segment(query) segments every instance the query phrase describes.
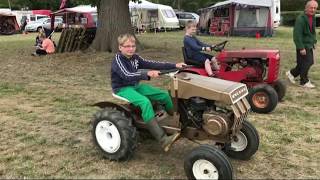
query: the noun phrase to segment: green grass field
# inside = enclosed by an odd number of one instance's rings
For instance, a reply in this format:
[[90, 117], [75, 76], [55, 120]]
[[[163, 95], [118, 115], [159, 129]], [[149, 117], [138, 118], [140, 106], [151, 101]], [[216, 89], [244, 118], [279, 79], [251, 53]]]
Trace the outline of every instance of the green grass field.
[[[183, 167], [183, 158], [196, 144], [185, 139], [178, 141], [168, 153], [164, 153], [156, 142], [150, 139], [141, 140], [133, 158], [126, 162], [112, 162], [103, 158], [92, 142], [90, 121], [97, 108], [89, 105], [104, 100], [112, 100], [110, 82], [110, 65], [113, 55], [108, 53], [74, 53], [56, 54], [45, 57], [34, 57], [30, 55], [34, 50], [33, 44], [36, 34], [20, 35], [0, 36], [0, 165], [0, 178], [92, 178], [115, 179], [143, 178], [153, 179], [185, 178]], [[279, 103], [275, 111], [267, 115], [251, 113], [249, 120], [254, 124], [259, 132], [261, 144], [257, 153], [250, 161], [231, 160], [237, 179], [314, 179], [320, 177], [320, 77], [320, 60], [317, 55], [316, 64], [311, 67], [310, 78], [317, 88], [310, 90], [288, 84], [288, 90], [283, 102]], [[227, 49], [254, 48], [268, 48], [279, 49], [281, 53], [281, 69], [280, 76], [284, 79], [285, 72], [295, 65], [295, 49], [292, 39], [292, 29], [282, 27], [277, 29], [275, 37], [257, 39], [253, 38], [200, 36], [199, 38], [209, 43], [215, 43], [228, 39]], [[145, 48], [140, 54], [144, 57], [152, 59], [179, 62], [183, 61], [181, 51], [183, 32], [154, 33], [137, 35]], [[149, 83], [163, 87], [167, 80], [161, 77], [162, 82], [154, 80]], [[59, 39], [59, 34], [55, 34], [55, 39]], [[316, 52], [320, 49], [318, 45]]]

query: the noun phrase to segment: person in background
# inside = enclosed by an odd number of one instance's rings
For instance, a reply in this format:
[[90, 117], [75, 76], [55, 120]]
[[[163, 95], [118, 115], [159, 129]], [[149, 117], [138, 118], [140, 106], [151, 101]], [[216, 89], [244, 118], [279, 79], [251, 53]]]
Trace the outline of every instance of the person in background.
[[313, 0], [308, 0], [305, 6], [305, 10], [303, 14], [299, 15], [296, 19], [294, 28], [293, 33], [293, 38], [296, 48], [296, 60], [297, 62], [296, 67], [286, 72], [286, 74], [290, 82], [294, 84], [296, 83], [295, 80], [296, 77], [300, 76], [300, 86], [307, 88], [315, 88], [315, 85], [312, 84], [308, 77], [308, 73], [310, 68], [314, 62], [314, 56], [313, 51], [317, 42], [316, 37], [316, 32], [315, 27], [316, 23], [315, 14], [318, 7], [317, 1]]
[[40, 38], [41, 35], [46, 33], [44, 31], [44, 30], [42, 27], [39, 31], [37, 37], [36, 35], [35, 46], [38, 47], [42, 47], [42, 40]]
[[54, 43], [48, 38], [46, 36], [43, 32], [42, 35], [41, 33], [39, 38], [41, 42], [42, 41], [41, 47], [39, 46], [37, 47], [36, 52], [31, 55], [37, 56], [51, 54], [55, 52], [55, 50]]
[[196, 23], [193, 21], [188, 21], [186, 25], [186, 32], [185, 34], [183, 44], [184, 42], [184, 47], [186, 50], [186, 54], [188, 58], [195, 61], [201, 63], [199, 64], [204, 65], [206, 71], [209, 76], [214, 76], [212, 69], [218, 70], [219, 68], [217, 61], [214, 56], [201, 52], [202, 51], [206, 51], [211, 52], [211, 46], [200, 41], [195, 37], [196, 29], [197, 31]]
[[21, 31], [23, 34], [27, 34], [27, 31], [26, 33], [25, 28], [27, 24], [27, 17], [25, 16], [23, 16], [21, 20]]
[[[142, 80], [148, 80], [159, 77], [160, 70], [168, 69], [181, 68], [186, 64], [182, 63], [178, 63], [176, 64], [164, 62], [154, 61], [144, 59], [135, 53], [136, 49], [136, 40], [134, 36], [130, 34], [123, 34], [118, 37], [119, 51], [114, 58], [111, 65], [111, 82], [113, 93], [127, 100], [132, 104], [140, 108], [143, 121], [146, 123], [147, 128], [156, 140], [159, 141], [164, 151], [168, 151], [173, 142], [178, 139], [180, 134], [178, 133], [168, 136], [163, 129], [157, 122], [151, 101], [157, 101], [165, 105], [165, 109], [169, 115], [173, 115], [173, 103], [168, 91], [160, 89], [151, 85], [144, 83], [138, 83]], [[151, 69], [147, 71], [139, 71], [139, 69]]]

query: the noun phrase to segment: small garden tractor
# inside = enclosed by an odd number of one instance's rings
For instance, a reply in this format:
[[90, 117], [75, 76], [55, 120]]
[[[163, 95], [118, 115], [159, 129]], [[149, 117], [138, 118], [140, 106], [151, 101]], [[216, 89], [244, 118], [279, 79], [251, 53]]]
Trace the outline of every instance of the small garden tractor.
[[[193, 141], [204, 142], [210, 141], [210, 143], [201, 143], [201, 145], [195, 148], [185, 157], [184, 164], [185, 173], [189, 179], [234, 179], [232, 166], [226, 155], [236, 159], [247, 160], [255, 154], [259, 146], [259, 135], [255, 128], [247, 119], [250, 109], [250, 105], [246, 98], [248, 91], [245, 84], [215, 78], [207, 77], [185, 72], [180, 72], [175, 69], [160, 72], [170, 76], [170, 87], [169, 91], [173, 100], [175, 112], [173, 116], [169, 116], [166, 118], [159, 118], [158, 122], [167, 134], [181, 133], [180, 138], [186, 138]], [[98, 148], [107, 159], [119, 161], [130, 159], [133, 155], [137, 146], [138, 136], [138, 132], [146, 129], [146, 125], [143, 121], [139, 110], [124, 99], [113, 94], [116, 97], [123, 100], [122, 104], [111, 102], [99, 102], [94, 105], [102, 108], [94, 115], [93, 122], [93, 129], [92, 133], [94, 142]], [[158, 105], [154, 107], [156, 113], [160, 109]]]
[[[211, 47], [212, 50], [219, 52], [216, 57], [217, 60], [220, 65], [220, 69], [214, 72], [214, 77], [246, 84], [249, 89], [249, 94], [247, 97], [253, 111], [259, 113], [268, 113], [274, 110], [278, 103], [278, 101], [281, 101], [285, 95], [286, 91], [286, 86], [285, 81], [279, 79], [280, 61], [280, 51], [271, 49], [269, 50], [252, 49], [232, 50], [223, 50], [228, 40]], [[185, 63], [187, 64], [197, 66], [183, 70], [183, 71], [198, 74], [204, 76], [208, 76], [208, 75], [203, 66], [194, 60], [188, 58], [186, 54], [186, 49], [183, 47], [182, 49]]]

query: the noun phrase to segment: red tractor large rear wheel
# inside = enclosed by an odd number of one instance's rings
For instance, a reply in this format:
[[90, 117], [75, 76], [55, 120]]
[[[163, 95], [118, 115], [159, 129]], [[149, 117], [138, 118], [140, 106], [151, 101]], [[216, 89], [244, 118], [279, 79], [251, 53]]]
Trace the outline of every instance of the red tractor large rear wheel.
[[274, 110], [277, 105], [278, 101], [278, 97], [277, 93], [273, 87], [267, 84], [260, 84], [253, 87], [249, 90], [249, 94], [247, 97], [253, 111], [259, 113], [268, 113]]
[[273, 83], [273, 87], [277, 93], [278, 97], [278, 101], [282, 101], [284, 96], [285, 96], [286, 92], [286, 82], [283, 80], [278, 80]]

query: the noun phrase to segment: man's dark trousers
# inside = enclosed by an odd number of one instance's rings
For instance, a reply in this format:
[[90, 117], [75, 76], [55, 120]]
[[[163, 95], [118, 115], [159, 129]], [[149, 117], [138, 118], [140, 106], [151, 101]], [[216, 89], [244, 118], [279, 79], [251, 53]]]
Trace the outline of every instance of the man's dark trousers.
[[303, 85], [309, 81], [308, 76], [308, 72], [311, 66], [313, 65], [314, 61], [313, 53], [313, 49], [306, 49], [306, 55], [301, 55], [299, 50], [296, 51], [297, 60], [297, 64], [295, 68], [291, 69], [290, 72], [294, 77], [296, 77], [300, 75], [300, 84]]

